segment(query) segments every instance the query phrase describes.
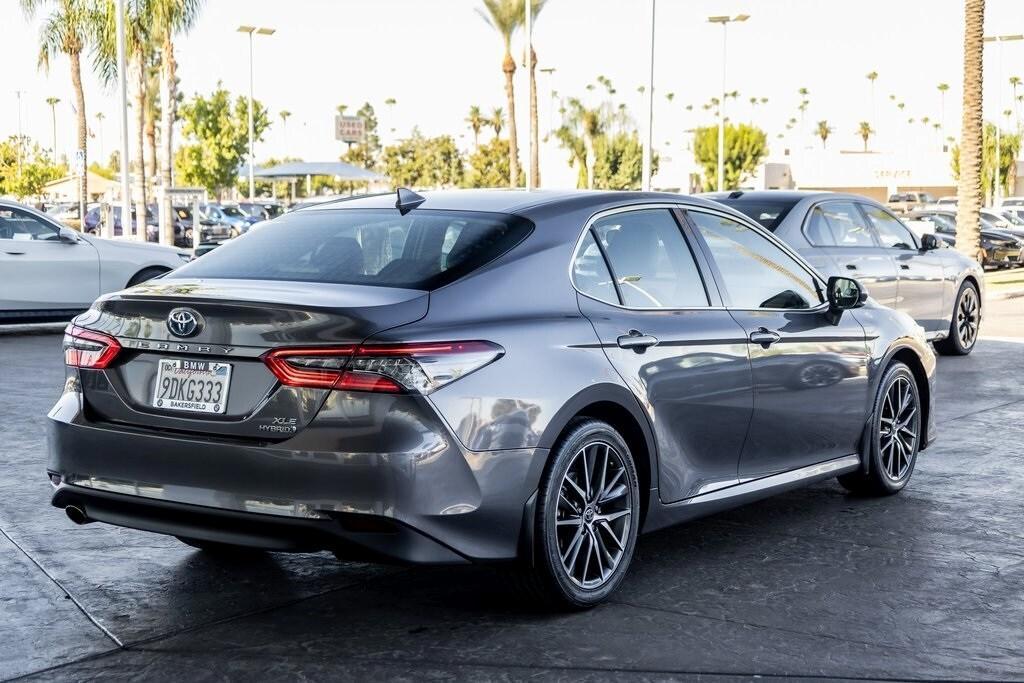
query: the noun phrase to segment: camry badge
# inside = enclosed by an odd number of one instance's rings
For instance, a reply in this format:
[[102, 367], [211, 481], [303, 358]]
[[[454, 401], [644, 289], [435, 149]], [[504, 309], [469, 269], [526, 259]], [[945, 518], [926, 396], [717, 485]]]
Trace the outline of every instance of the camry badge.
[[199, 313], [190, 308], [176, 308], [171, 310], [167, 318], [166, 325], [169, 331], [175, 336], [184, 338], [192, 336], [200, 331], [202, 318]]

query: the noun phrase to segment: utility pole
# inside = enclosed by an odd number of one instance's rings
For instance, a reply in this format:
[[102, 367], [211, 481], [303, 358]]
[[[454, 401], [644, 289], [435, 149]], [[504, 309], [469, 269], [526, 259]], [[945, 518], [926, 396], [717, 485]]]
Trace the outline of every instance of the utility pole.
[[644, 102], [645, 106], [645, 122], [646, 126], [642, 143], [642, 175], [641, 190], [647, 192], [651, 191], [652, 161], [653, 109], [654, 84], [655, 34], [656, 0], [650, 0], [649, 13], [650, 34], [649, 53], [648, 76], [645, 92]]
[[248, 162], [249, 202], [255, 201], [255, 192], [254, 169], [255, 164], [254, 151], [254, 121], [253, 102], [254, 80], [253, 49], [253, 33], [268, 36], [275, 33], [275, 29], [271, 28], [242, 25], [236, 31], [248, 34], [249, 44], [249, 82], [248, 105]]
[[984, 42], [994, 42], [998, 43], [997, 49], [998, 53], [997, 58], [998, 65], [997, 70], [997, 113], [995, 117], [995, 155], [994, 182], [992, 198], [992, 207], [999, 208], [1002, 202], [1001, 171], [1001, 120], [1003, 105], [1002, 90], [1003, 70], [1003, 43], [1007, 42], [1024, 40], [1024, 35], [1017, 34], [1013, 35], [988, 36], [983, 38]]
[[[124, 0], [116, 0], [116, 44], [118, 64], [118, 86], [120, 117], [120, 167], [122, 235], [127, 236], [131, 229], [132, 208], [129, 175], [129, 160], [127, 78], [124, 14]], [[110, 220], [103, 224], [103, 235], [109, 238], [114, 236], [114, 225], [113, 212], [109, 212]], [[84, 206], [83, 208], [82, 219], [84, 224]]]
[[17, 103], [18, 127], [17, 158], [17, 173], [19, 180], [22, 172], [22, 138], [23, 134], [22, 129], [22, 111], [21, 102], [24, 91], [20, 90], [16, 90]]
[[751, 17], [746, 14], [739, 14], [734, 17], [724, 16], [714, 16], [708, 17], [708, 22], [721, 24], [722, 28], [722, 59], [721, 97], [718, 110], [719, 117], [718, 126], [717, 181], [716, 189], [723, 192], [725, 188], [724, 173], [724, 162], [725, 148], [724, 139], [726, 84], [727, 38], [727, 24], [735, 22], [744, 22]]

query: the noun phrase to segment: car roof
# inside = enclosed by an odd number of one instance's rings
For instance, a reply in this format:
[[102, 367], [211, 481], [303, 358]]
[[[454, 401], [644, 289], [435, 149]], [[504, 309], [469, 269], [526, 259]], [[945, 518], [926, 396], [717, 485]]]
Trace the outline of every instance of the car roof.
[[[657, 192], [576, 190], [476, 189], [425, 191], [420, 193], [425, 199], [418, 209], [456, 210], [504, 213], [523, 213], [533, 209], [555, 207], [561, 204], [576, 206], [581, 202], [595, 205], [606, 204], [627, 204], [631, 202], [655, 202], [660, 201], [716, 208], [721, 207], [703, 198], [680, 194]], [[303, 211], [316, 211], [363, 208], [378, 209], [395, 207], [396, 195], [393, 191], [385, 193], [332, 200], [302, 207]]]
[[814, 190], [753, 190], [749, 191], [737, 190], [736, 191], [703, 193], [699, 196], [717, 201], [777, 201], [796, 203], [808, 198], [840, 197], [864, 199], [864, 197], [853, 195]]

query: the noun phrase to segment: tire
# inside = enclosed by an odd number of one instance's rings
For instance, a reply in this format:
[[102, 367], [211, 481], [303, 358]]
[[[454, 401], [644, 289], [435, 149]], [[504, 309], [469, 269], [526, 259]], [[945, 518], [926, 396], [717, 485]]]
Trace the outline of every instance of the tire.
[[[867, 473], [860, 471], [838, 476], [839, 483], [851, 493], [870, 496], [879, 496], [895, 494], [904, 488], [912, 476], [920, 446], [922, 427], [922, 413], [919, 393], [913, 373], [904, 363], [896, 361], [888, 367], [879, 385], [873, 408], [873, 415], [870, 426], [870, 442], [867, 447], [869, 460]], [[896, 429], [895, 435], [890, 432], [894, 418], [897, 425], [906, 425]]]
[[168, 269], [160, 267], [153, 267], [149, 268], [145, 268], [134, 275], [129, 281], [126, 286], [131, 287], [145, 282], [168, 271]]
[[[634, 462], [628, 446], [619, 433], [607, 423], [592, 419], [583, 419], [573, 423], [553, 450], [538, 492], [534, 531], [534, 567], [513, 570], [516, 586], [542, 607], [574, 610], [590, 608], [605, 600], [622, 583], [633, 556], [640, 523], [639, 485]], [[583, 478], [584, 467], [591, 476]], [[581, 486], [581, 479], [590, 480]], [[599, 469], [602, 479], [597, 479]]]
[[977, 341], [981, 320], [981, 300], [977, 287], [969, 282], [964, 282], [961, 286], [955, 299], [948, 336], [944, 339], [934, 343], [935, 349], [942, 355], [964, 356], [971, 353]]
[[177, 536], [176, 538], [185, 545], [213, 554], [224, 556], [257, 554], [265, 552], [257, 548], [203, 540], [186, 537]]

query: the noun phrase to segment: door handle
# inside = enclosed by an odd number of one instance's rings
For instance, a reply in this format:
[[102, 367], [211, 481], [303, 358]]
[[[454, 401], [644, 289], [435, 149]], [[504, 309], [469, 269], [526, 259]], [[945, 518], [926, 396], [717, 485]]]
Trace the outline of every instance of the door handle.
[[648, 348], [656, 345], [660, 342], [656, 337], [643, 334], [636, 330], [630, 330], [628, 334], [619, 336], [616, 341], [617, 345], [623, 349], [631, 349], [638, 353], [642, 353]]
[[770, 345], [779, 341], [782, 337], [777, 332], [771, 331], [763, 327], [762, 327], [748, 335], [751, 343], [755, 343], [760, 345], [764, 348], [768, 348]]
[[910, 266], [907, 264], [901, 264], [900, 267], [903, 270], [910, 270]]
[[9, 251], [5, 250], [5, 253], [9, 255], [16, 256], [24, 255], [26, 253], [22, 251]]
[[857, 266], [854, 264], [849, 264], [849, 263], [844, 266], [848, 270], [854, 271], [852, 270], [857, 270]]

